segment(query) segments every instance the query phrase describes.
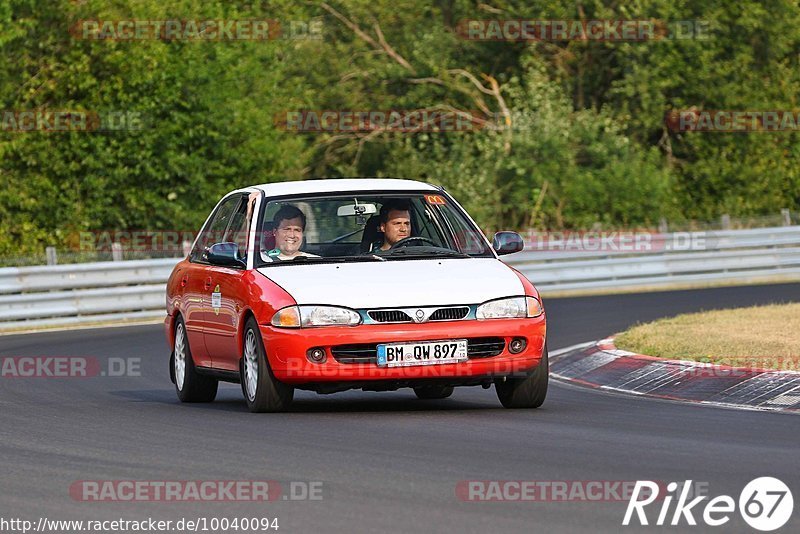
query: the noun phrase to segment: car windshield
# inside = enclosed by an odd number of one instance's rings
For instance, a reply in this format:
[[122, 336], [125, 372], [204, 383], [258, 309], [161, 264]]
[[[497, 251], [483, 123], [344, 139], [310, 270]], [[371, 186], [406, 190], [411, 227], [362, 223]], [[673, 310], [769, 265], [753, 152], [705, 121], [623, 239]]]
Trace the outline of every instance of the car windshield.
[[445, 195], [424, 193], [384, 194], [365, 192], [338, 195], [308, 196], [276, 200], [267, 203], [262, 220], [257, 261], [262, 265], [269, 265], [326, 262], [389, 261], [438, 258], [494, 257], [483, 235], [456, 204]]

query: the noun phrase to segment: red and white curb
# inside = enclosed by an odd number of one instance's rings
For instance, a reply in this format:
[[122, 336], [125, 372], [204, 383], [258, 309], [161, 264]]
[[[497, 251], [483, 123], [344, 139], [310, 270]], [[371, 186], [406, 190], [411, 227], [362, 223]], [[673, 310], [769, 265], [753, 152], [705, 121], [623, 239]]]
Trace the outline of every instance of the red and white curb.
[[753, 410], [800, 413], [800, 372], [738, 367], [679, 360], [671, 360], [632, 353], [617, 349], [612, 338], [580, 344], [553, 352], [550, 359], [550, 376], [557, 380], [597, 389], [685, 402]]

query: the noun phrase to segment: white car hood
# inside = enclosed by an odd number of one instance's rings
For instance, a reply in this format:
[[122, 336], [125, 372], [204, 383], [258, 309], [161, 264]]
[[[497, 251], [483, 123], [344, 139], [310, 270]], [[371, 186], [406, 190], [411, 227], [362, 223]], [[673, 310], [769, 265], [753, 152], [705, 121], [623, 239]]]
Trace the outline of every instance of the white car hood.
[[307, 265], [279, 265], [259, 268], [259, 272], [283, 288], [300, 304], [325, 304], [359, 308], [407, 307], [466, 304], [477, 304], [491, 299], [525, 294], [520, 278], [507, 266], [495, 258], [472, 258], [468, 259], [400, 260], [381, 262], [313, 264]]

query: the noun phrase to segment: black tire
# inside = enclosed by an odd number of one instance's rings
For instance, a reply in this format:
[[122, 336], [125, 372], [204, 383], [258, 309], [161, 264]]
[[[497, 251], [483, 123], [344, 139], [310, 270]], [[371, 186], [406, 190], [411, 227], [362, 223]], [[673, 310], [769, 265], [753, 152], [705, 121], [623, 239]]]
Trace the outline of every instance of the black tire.
[[[175, 385], [178, 398], [183, 402], [190, 403], [212, 402], [215, 398], [218, 390], [218, 380], [198, 374], [194, 363], [183, 319], [179, 315], [175, 327], [175, 344], [171, 359], [171, 372]], [[180, 379], [181, 375], [179, 368], [181, 360], [183, 364], [183, 380]]]
[[498, 380], [495, 384], [498, 399], [505, 408], [539, 408], [545, 400], [548, 388], [549, 374], [549, 365], [547, 348], [545, 344], [541, 361], [532, 373], [525, 377], [508, 377], [504, 380]]
[[[269, 365], [260, 331], [254, 318], [250, 317], [245, 324], [242, 361], [240, 375], [243, 393], [249, 410], [254, 413], [269, 412], [279, 412], [287, 410], [293, 400], [294, 388], [276, 379]], [[254, 382], [248, 382], [249, 373], [254, 371]], [[255, 385], [255, 392], [250, 391]]]
[[431, 386], [422, 386], [413, 388], [416, 395], [419, 399], [426, 400], [444, 399], [450, 397], [454, 390], [454, 386], [441, 386], [433, 385]]

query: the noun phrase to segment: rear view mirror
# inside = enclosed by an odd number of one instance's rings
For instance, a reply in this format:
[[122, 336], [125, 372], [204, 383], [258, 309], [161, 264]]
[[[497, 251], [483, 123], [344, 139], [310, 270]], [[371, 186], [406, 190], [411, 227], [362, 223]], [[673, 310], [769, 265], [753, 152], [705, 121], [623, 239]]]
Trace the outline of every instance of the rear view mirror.
[[213, 265], [220, 266], [246, 268], [245, 260], [239, 256], [239, 251], [237, 243], [227, 242], [212, 244], [207, 250], [206, 255], [208, 262]]
[[377, 208], [375, 204], [366, 203], [362, 204], [358, 204], [346, 205], [338, 207], [337, 213], [338, 217], [371, 215], [377, 213]]
[[521, 236], [517, 232], [503, 231], [504, 232], [499, 232], [494, 235], [492, 246], [498, 255], [503, 255], [515, 253], [524, 249], [524, 243]]

